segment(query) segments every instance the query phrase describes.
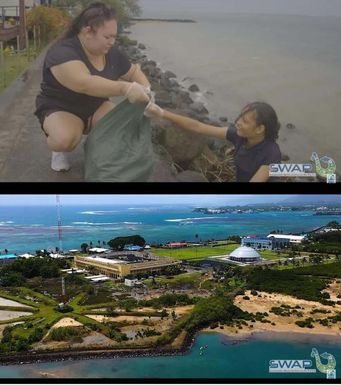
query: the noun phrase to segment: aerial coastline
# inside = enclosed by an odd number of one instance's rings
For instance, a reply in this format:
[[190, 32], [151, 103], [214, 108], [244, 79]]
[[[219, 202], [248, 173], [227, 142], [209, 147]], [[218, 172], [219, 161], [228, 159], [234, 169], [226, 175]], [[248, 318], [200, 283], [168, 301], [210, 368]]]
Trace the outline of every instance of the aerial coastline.
[[[110, 359], [113, 364], [124, 360], [126, 366], [135, 360], [176, 360], [180, 366], [190, 357], [196, 357], [196, 364], [207, 355], [213, 355], [221, 349], [239, 349], [246, 345], [277, 343], [285, 344], [287, 349], [302, 349], [302, 344], [324, 346], [333, 355], [341, 339], [340, 318], [341, 314], [340, 227], [337, 216], [314, 216], [312, 208], [334, 211], [339, 203], [323, 199], [310, 204], [297, 202], [297, 198], [291, 198], [282, 212], [283, 198], [263, 206], [248, 204], [244, 208], [253, 212], [237, 213], [245, 206], [222, 204], [217, 207], [229, 210], [234, 207], [238, 212], [211, 213], [208, 218], [204, 212], [196, 213], [193, 206], [180, 209], [154, 207], [152, 211], [138, 210], [108, 206], [95, 211], [82, 206], [58, 207], [68, 218], [66, 223], [77, 221], [77, 215], [97, 215], [97, 222], [118, 224], [118, 218], [128, 223], [163, 223], [178, 228], [178, 238], [171, 241], [152, 243], [139, 234], [131, 235], [122, 229], [109, 239], [90, 242], [83, 238], [78, 249], [64, 249], [62, 241], [52, 250], [37, 248], [36, 252], [17, 255], [6, 249], [0, 253], [0, 360], [3, 370], [33, 370], [42, 377], [51, 378], [61, 373], [49, 369], [59, 367], [58, 362], [72, 361], [81, 368], [84, 360], [95, 362]], [[224, 239], [215, 239], [213, 231], [207, 239], [200, 236], [206, 222], [219, 225], [224, 215], [243, 225], [266, 219], [261, 233], [240, 235], [232, 232]], [[302, 232], [298, 235], [284, 232], [280, 225], [283, 221], [267, 223], [267, 218], [278, 214], [280, 218], [300, 219], [311, 227], [312, 217], [318, 226], [313, 230]], [[184, 239], [182, 233], [185, 228], [179, 221], [186, 220], [193, 233], [190, 239]], [[1, 221], [16, 229], [17, 218], [12, 215], [11, 225], [1, 208]], [[35, 208], [23, 220], [26, 224], [37, 223]], [[199, 204], [198, 207], [216, 210], [217, 206]], [[39, 207], [39, 215], [49, 212], [47, 207]], [[190, 215], [201, 218], [196, 225], [190, 219]], [[90, 233], [96, 220], [91, 219]], [[309, 205], [308, 214], [302, 209]], [[65, 376], [73, 374], [66, 369]], [[64, 237], [72, 237], [68, 231]], [[156, 215], [158, 222], [151, 221]]]

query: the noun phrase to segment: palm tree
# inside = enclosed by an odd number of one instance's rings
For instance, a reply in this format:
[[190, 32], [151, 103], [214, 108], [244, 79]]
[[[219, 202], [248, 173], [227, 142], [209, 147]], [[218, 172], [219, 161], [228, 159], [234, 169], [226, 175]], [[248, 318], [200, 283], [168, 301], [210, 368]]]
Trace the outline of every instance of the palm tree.
[[[197, 245], [197, 239], [198, 239], [199, 235], [197, 234], [195, 234], [196, 242]], [[196, 259], [197, 257], [197, 246], [196, 244], [195, 248], [196, 252]]]
[[86, 243], [82, 243], [81, 246], [81, 251], [84, 253], [86, 253], [88, 248], [88, 244]]

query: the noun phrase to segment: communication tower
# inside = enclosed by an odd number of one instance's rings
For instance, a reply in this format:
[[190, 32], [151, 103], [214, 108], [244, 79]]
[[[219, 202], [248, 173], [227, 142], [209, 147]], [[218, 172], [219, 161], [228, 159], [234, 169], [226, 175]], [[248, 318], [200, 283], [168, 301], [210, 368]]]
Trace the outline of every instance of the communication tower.
[[56, 195], [56, 203], [57, 213], [58, 231], [59, 247], [59, 251], [62, 252], [62, 227], [60, 211], [60, 200], [59, 195]]

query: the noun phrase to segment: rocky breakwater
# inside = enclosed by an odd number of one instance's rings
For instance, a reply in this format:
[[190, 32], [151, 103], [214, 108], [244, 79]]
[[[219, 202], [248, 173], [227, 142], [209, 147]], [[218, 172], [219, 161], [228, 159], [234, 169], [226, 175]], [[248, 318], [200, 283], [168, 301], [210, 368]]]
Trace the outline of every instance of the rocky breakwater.
[[[229, 142], [217, 140], [201, 135], [186, 131], [163, 119], [152, 119], [153, 133], [152, 137], [155, 153], [162, 164], [158, 172], [163, 175], [155, 176], [158, 180], [174, 182], [229, 182], [235, 181], [235, 174], [233, 158], [233, 147]], [[155, 93], [155, 102], [161, 107], [169, 110], [198, 120], [204, 123], [223, 126], [228, 125], [227, 117], [222, 117], [217, 121], [211, 119], [208, 111], [203, 103], [195, 100], [196, 93], [201, 90], [195, 83], [187, 89], [177, 81], [177, 76], [170, 71], [163, 71], [155, 61], [149, 59], [143, 52], [146, 46], [128, 38], [124, 33], [118, 40], [118, 47], [125, 52], [133, 63], [138, 63], [150, 81], [152, 89]]]

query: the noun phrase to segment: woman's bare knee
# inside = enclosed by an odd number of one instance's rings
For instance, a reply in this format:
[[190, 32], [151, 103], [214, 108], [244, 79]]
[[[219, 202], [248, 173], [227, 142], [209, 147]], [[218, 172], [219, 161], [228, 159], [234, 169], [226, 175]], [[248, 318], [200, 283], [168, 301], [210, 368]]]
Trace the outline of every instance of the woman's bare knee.
[[63, 140], [63, 138], [54, 138], [50, 136], [48, 136], [47, 141], [48, 146], [52, 151], [63, 152], [69, 152], [74, 150], [77, 145], [80, 141], [81, 138], [77, 139], [73, 138], [67, 138]]
[[81, 139], [84, 128], [84, 124], [82, 120], [78, 117], [70, 113], [62, 111], [58, 111], [50, 115], [45, 119], [44, 124], [44, 131], [48, 134], [47, 143], [49, 147], [52, 151], [65, 152], [71, 151], [77, 146]]

